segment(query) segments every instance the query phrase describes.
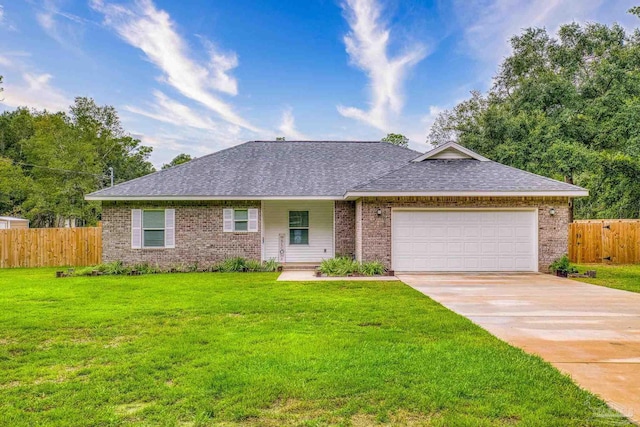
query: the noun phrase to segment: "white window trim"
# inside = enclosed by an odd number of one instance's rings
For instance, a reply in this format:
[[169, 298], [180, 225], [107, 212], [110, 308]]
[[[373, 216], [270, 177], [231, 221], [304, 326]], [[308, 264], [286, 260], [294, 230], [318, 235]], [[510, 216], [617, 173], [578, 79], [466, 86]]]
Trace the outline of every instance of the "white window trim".
[[[309, 246], [311, 241], [310, 224], [310, 210], [289, 210], [287, 219], [288, 223], [288, 231], [289, 229], [288, 238], [288, 245], [297, 247], [302, 246]], [[304, 227], [290, 227], [290, 216], [291, 212], [307, 212], [308, 226]], [[295, 230], [297, 229], [305, 229], [308, 231], [307, 236], [307, 243], [301, 243], [299, 244], [291, 242], [291, 230]]]
[[[260, 231], [259, 220], [259, 208], [244, 207], [240, 208], [223, 208], [223, 232], [228, 233], [252, 233]], [[247, 220], [236, 220], [235, 215], [236, 211], [247, 211]], [[247, 230], [236, 230], [236, 222], [247, 222]]]

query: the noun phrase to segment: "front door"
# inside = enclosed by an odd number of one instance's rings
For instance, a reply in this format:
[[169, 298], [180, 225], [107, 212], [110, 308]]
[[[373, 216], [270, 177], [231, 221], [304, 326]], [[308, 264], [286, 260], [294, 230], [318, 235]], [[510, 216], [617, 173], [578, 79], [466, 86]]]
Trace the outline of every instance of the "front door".
[[262, 202], [262, 209], [264, 245], [264, 260], [273, 259], [283, 263], [319, 263], [324, 259], [334, 257], [334, 202], [322, 200], [271, 200]]

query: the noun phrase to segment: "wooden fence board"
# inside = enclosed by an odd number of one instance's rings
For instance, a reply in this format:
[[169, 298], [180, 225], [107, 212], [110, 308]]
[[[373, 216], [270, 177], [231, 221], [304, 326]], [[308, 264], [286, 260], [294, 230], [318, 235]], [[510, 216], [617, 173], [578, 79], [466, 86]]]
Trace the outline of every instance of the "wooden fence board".
[[625, 264], [640, 263], [640, 220], [583, 220], [571, 223], [569, 230], [569, 257], [572, 262], [581, 263], [600, 263]]
[[0, 268], [17, 267], [85, 266], [99, 264], [102, 256], [102, 227], [84, 227], [81, 228], [16, 229], [0, 230]]

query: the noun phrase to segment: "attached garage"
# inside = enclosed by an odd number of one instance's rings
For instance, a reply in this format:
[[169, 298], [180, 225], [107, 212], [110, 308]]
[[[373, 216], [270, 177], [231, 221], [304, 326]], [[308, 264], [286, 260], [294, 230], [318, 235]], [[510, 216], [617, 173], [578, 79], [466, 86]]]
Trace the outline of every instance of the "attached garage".
[[396, 271], [471, 272], [494, 271], [538, 271], [538, 240], [537, 209], [518, 210], [486, 209], [412, 210], [394, 209], [392, 213], [392, 268]]

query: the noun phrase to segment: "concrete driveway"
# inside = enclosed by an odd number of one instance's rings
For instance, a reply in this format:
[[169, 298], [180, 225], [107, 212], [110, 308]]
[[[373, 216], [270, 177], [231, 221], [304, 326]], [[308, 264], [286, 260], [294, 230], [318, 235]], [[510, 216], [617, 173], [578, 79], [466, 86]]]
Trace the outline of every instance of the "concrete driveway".
[[397, 276], [404, 282], [450, 309], [468, 318], [499, 338], [530, 353], [537, 354], [574, 379], [579, 385], [598, 395], [623, 414], [636, 422], [640, 422], [640, 294], [591, 285], [547, 275], [532, 274], [406, 274]]

